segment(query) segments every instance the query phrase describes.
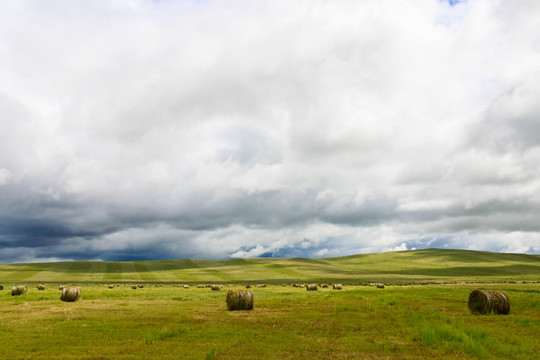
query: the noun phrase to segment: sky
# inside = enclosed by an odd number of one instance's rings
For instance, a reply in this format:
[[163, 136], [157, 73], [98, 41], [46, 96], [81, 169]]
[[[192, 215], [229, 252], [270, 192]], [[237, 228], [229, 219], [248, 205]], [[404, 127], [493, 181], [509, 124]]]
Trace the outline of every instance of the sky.
[[22, 1], [0, 0], [0, 263], [88, 260], [219, 259], [250, 257], [330, 257], [362, 253], [429, 248], [444, 248], [540, 254], [540, 1], [533, 0], [341, 0], [201, 0]]

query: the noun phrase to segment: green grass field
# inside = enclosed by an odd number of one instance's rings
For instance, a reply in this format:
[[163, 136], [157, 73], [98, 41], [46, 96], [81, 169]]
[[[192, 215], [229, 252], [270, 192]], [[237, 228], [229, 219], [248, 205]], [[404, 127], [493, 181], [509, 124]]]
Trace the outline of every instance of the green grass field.
[[103, 283], [112, 282], [126, 282], [197, 283], [204, 282], [221, 283], [262, 282], [266, 283], [321, 282], [327, 280], [358, 283], [367, 282], [443, 282], [456, 281], [495, 282], [530, 281], [540, 280], [540, 255], [508, 254], [458, 250], [425, 249], [421, 250], [357, 255], [337, 258], [317, 259], [305, 259], [301, 258], [283, 259], [260, 258], [227, 260], [180, 260], [125, 262], [107, 262], [91, 261], [0, 265], [0, 283], [21, 282], [33, 283], [46, 282]]
[[[0, 359], [295, 359], [304, 358], [327, 359], [535, 359], [540, 351], [540, 258], [536, 256], [445, 250], [420, 250], [416, 251], [361, 255], [329, 259], [248, 259], [225, 261], [186, 260], [146, 262], [89, 262], [0, 265], [0, 283], [6, 287], [0, 293]], [[504, 290], [511, 299], [510, 315], [470, 315], [467, 306], [468, 294], [475, 288]], [[253, 287], [255, 306], [253, 311], [227, 311], [225, 301], [227, 289], [244, 289], [243, 283], [270, 283], [266, 288]], [[289, 283], [306, 282], [323, 278], [328, 284], [339, 278], [348, 284], [340, 291], [323, 288], [313, 291], [292, 287]], [[82, 287], [82, 300], [72, 303], [60, 302], [59, 283], [75, 284]], [[193, 286], [188, 289], [172, 286], [181, 283], [213, 283], [225, 284], [222, 292]], [[391, 285], [381, 289], [356, 284], [371, 282], [414, 282], [406, 286]], [[11, 297], [10, 285], [27, 284], [28, 294]], [[144, 288], [132, 290], [128, 283], [146, 283]], [[39, 292], [34, 286], [39, 282], [46, 283], [47, 289]], [[109, 290], [107, 283], [120, 285]]]

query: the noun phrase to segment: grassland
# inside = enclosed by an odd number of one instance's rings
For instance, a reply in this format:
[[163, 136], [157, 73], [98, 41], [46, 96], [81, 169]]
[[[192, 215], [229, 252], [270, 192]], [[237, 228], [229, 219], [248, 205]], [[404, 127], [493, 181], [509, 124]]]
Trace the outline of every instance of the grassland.
[[[434, 250], [364, 255], [330, 259], [254, 259], [223, 261], [184, 260], [154, 262], [104, 263], [96, 262], [74, 263], [2, 265], [0, 283], [7, 288], [0, 292], [0, 359], [293, 359], [304, 358], [329, 359], [534, 359], [540, 351], [540, 311], [539, 256]], [[467, 309], [467, 295], [475, 288], [500, 289], [508, 293], [512, 306], [509, 316], [472, 316]], [[225, 297], [227, 289], [244, 289], [243, 283], [264, 282], [271, 284], [265, 288], [252, 288], [255, 299], [255, 310], [230, 312], [226, 310]], [[299, 280], [325, 279], [329, 283], [336, 279], [345, 279], [348, 283], [341, 292], [328, 288], [310, 292], [288, 285]], [[59, 302], [58, 283], [74, 283], [83, 287], [83, 300], [73, 303]], [[192, 287], [185, 289], [172, 285], [196, 282], [219, 282], [226, 285], [222, 291]], [[359, 285], [371, 281], [415, 283], [407, 286], [388, 285], [383, 289]], [[9, 286], [20, 283], [28, 284], [28, 294], [11, 297]], [[133, 291], [128, 285], [132, 282], [145, 283], [145, 287]], [[34, 285], [45, 281], [47, 289], [39, 292]], [[116, 282], [120, 285], [110, 289], [105, 284]]]
[[442, 282], [455, 281], [496, 282], [535, 281], [540, 279], [540, 255], [508, 254], [458, 250], [425, 249], [421, 250], [357, 255], [337, 258], [315, 259], [294, 258], [288, 259], [261, 258], [226, 260], [197, 260], [187, 259], [179, 260], [127, 262], [101, 262], [97, 261], [20, 264], [0, 265], [0, 282], [65, 282], [88, 283], [125, 282], [177, 283], [224, 282], [230, 283], [259, 282], [269, 283], [320, 282], [330, 280], [338, 282]]

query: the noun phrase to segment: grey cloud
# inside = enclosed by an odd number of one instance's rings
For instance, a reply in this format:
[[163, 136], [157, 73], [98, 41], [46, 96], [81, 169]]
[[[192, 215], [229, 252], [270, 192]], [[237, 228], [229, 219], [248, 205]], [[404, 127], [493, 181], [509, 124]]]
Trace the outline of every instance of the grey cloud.
[[0, 141], [0, 261], [32, 261], [38, 259], [142, 259], [174, 257], [226, 258], [232, 256], [336, 256], [350, 253], [433, 246], [540, 252], [536, 214], [539, 209], [539, 179], [538, 77], [537, 20], [526, 15], [538, 5], [464, 2], [451, 6], [443, 2], [308, 2], [263, 1], [257, 4], [216, 1], [189, 3], [138, 2], [117, 4], [41, 4], [0, 5], [0, 40], [4, 56], [0, 57]]

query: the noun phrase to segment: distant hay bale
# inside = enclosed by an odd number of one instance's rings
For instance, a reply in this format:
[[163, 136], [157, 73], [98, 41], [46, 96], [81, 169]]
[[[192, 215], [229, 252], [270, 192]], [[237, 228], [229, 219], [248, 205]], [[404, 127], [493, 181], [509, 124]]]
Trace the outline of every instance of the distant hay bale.
[[114, 287], [114, 285], [108, 285], [109, 290], [110, 289], [113, 289]]
[[69, 288], [67, 287], [62, 290], [62, 293], [60, 299], [61, 300], [65, 302], [74, 302], [80, 299], [81, 297], [81, 289], [80, 287], [74, 288]]
[[144, 285], [140, 284], [136, 286], [139, 288], [144, 288]]
[[495, 314], [508, 314], [510, 310], [510, 303], [509, 299], [505, 293], [501, 291], [487, 290], [481, 290], [477, 289], [472, 291], [469, 296], [468, 307], [472, 314], [479, 314], [486, 315], [492, 312]]
[[0, 285], [0, 290], [4, 290], [4, 286], [2, 285]]
[[198, 288], [205, 288], [206, 286], [202, 284], [198, 284], [197, 287]]
[[342, 290], [342, 284], [333, 284], [332, 289], [335, 290]]
[[220, 291], [222, 287], [222, 285], [211, 285], [211, 290], [214, 291]]
[[16, 296], [24, 294], [28, 293], [27, 292], [27, 287], [23, 285], [16, 285], [18, 286], [13, 286], [11, 290], [11, 294], [12, 296]]
[[247, 290], [248, 289], [251, 288], [251, 285], [247, 284], [249, 285], [246, 285]]
[[257, 284], [256, 287], [259, 288], [266, 288], [266, 284]]
[[377, 285], [376, 283], [376, 288], [383, 289], [385, 288], [385, 285], [384, 284], [378, 283]]
[[47, 287], [43, 284], [38, 284], [37, 287], [38, 290], [45, 290], [46, 288]]
[[138, 290], [138, 286], [136, 285], [131, 285], [131, 288], [136, 290], [137, 288]]
[[191, 287], [188, 285], [183, 285], [184, 290], [185, 289], [189, 289]]
[[322, 283], [321, 288], [328, 288], [328, 285], [327, 284], [323, 284]]
[[229, 311], [240, 310], [253, 310], [254, 299], [252, 291], [238, 290], [229, 290], [226, 297], [227, 307]]
[[309, 284], [307, 285], [306, 286], [306, 290], [309, 291], [317, 291], [318, 289], [316, 284]]

